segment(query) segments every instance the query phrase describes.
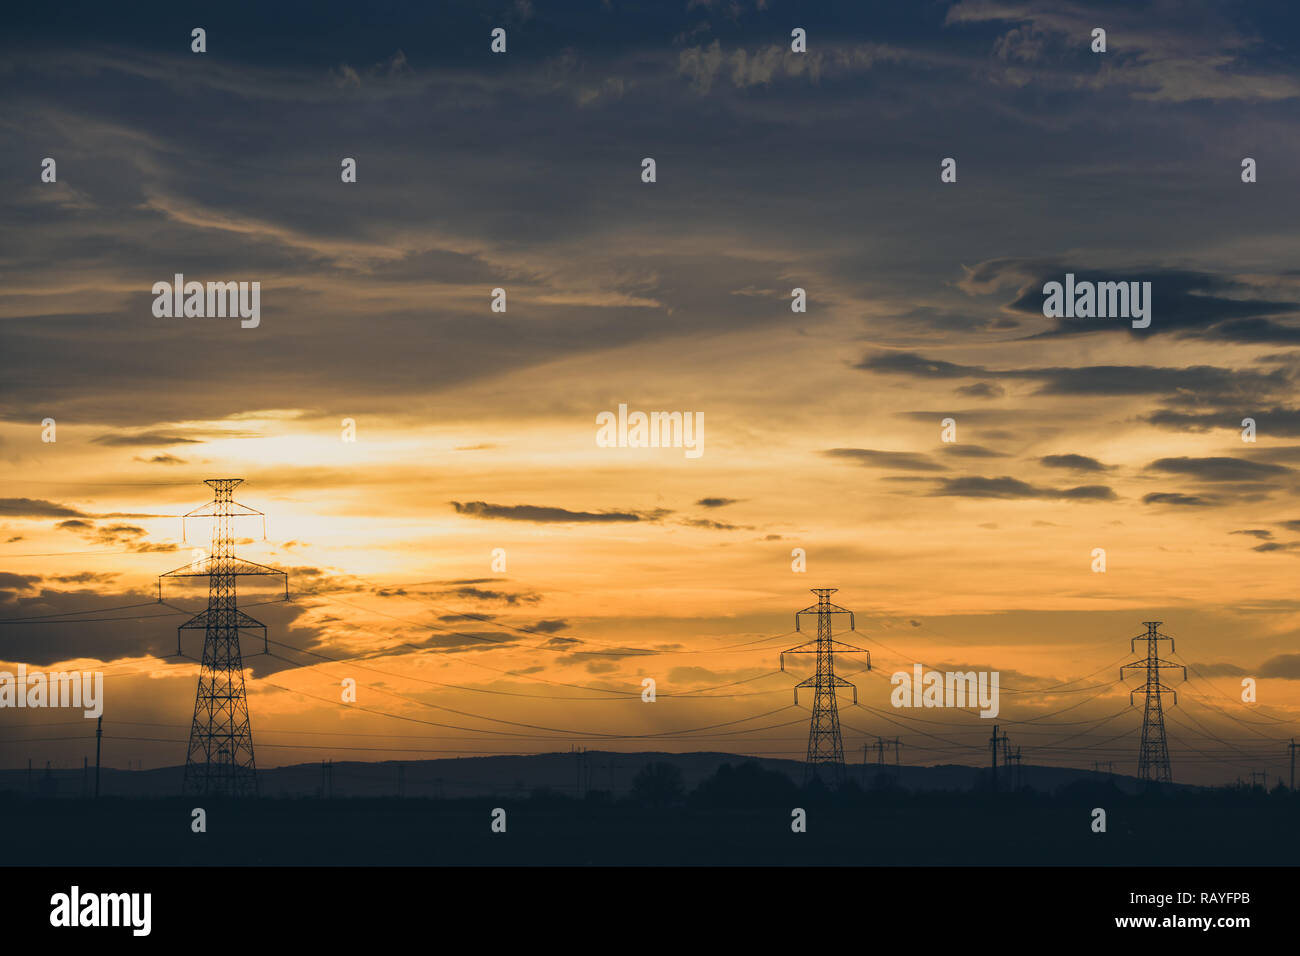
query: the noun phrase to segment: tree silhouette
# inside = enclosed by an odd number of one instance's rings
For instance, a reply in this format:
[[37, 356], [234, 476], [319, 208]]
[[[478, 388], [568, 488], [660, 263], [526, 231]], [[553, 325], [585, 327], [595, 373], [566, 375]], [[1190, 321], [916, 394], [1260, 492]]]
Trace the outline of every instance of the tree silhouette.
[[635, 802], [655, 807], [668, 806], [682, 798], [684, 790], [683, 775], [678, 767], [673, 764], [664, 762], [653, 762], [644, 767], [636, 776], [632, 783], [631, 797]]

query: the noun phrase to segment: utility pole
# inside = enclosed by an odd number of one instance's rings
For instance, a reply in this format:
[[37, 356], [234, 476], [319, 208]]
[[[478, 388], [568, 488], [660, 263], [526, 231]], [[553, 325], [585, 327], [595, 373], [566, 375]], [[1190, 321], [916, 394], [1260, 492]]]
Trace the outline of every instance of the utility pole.
[[1162, 621], [1143, 622], [1148, 632], [1131, 640], [1131, 650], [1136, 651], [1136, 642], [1142, 640], [1147, 642], [1146, 657], [1122, 666], [1120, 670], [1122, 681], [1128, 668], [1136, 668], [1145, 671], [1144, 685], [1130, 692], [1130, 706], [1133, 702], [1133, 694], [1140, 692], [1146, 694], [1138, 777], [1145, 781], [1157, 783], [1171, 782], [1172, 777], [1163, 716], [1162, 694], [1173, 695], [1173, 704], [1177, 705], [1176, 691], [1160, 681], [1160, 667], [1181, 669], [1186, 681], [1186, 667], [1158, 657], [1158, 641], [1169, 640], [1171, 653], [1175, 651], [1173, 639], [1157, 631]]
[[163, 577], [207, 577], [209, 581], [208, 607], [177, 629], [178, 656], [182, 656], [180, 641], [182, 629], [204, 630], [205, 637], [183, 784], [184, 792], [191, 794], [255, 795], [258, 787], [240, 644], [240, 630], [261, 628], [264, 638], [264, 651], [268, 651], [265, 626], [237, 608], [236, 582], [239, 575], [279, 575], [285, 578], [285, 600], [289, 600], [287, 573], [237, 557], [233, 552], [232, 519], [238, 516], [262, 515], [265, 530], [265, 514], [233, 501], [233, 491], [244, 479], [208, 479], [204, 482], [214, 490], [214, 500], [182, 517], [183, 538], [186, 517], [213, 517], [210, 554], [158, 577], [158, 596], [161, 603]]
[[99, 799], [100, 789], [101, 744], [102, 740], [102, 716], [97, 718], [96, 741], [96, 764], [95, 787], [95, 798]]
[[850, 619], [850, 630], [855, 630], [854, 613], [831, 603], [829, 598], [838, 588], [809, 589], [818, 596], [818, 603], [795, 613], [796, 631], [800, 631], [800, 615], [816, 613], [818, 632], [817, 639], [784, 651], [780, 656], [780, 668], [783, 672], [785, 654], [816, 653], [816, 674], [796, 685], [794, 691], [796, 707], [798, 703], [798, 688], [814, 688], [814, 703], [811, 717], [809, 740], [803, 780], [805, 786], [827, 766], [835, 782], [844, 782], [845, 766], [836, 692], [840, 686], [853, 690], [853, 704], [857, 703], [856, 686], [834, 674], [834, 652], [865, 654], [870, 670], [870, 655], [868, 650], [834, 640], [832, 636], [832, 615], [847, 614]]
[[[1007, 746], [1007, 737], [1005, 733], [998, 735], [999, 728], [996, 724], [993, 728], [989, 744], [991, 755], [991, 788], [994, 793], [998, 792], [997, 771], [998, 745]], [[1004, 765], [1008, 762], [1004, 758]]]
[[587, 781], [586, 764], [586, 749], [583, 745], [571, 745], [571, 752], [575, 757], [576, 787], [576, 793], [579, 798], [585, 798]]

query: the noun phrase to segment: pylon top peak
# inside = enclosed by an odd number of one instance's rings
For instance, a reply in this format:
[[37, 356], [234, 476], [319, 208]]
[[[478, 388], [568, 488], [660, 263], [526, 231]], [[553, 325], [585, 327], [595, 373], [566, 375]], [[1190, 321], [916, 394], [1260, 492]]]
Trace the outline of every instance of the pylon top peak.
[[207, 479], [204, 483], [214, 488], [217, 488], [222, 485], [232, 488], [245, 480], [241, 478], [215, 478], [213, 479]]
[[813, 588], [809, 590], [820, 596], [828, 596], [838, 591], [838, 588]]
[[1149, 628], [1154, 628], [1159, 626], [1164, 622], [1158, 621], [1143, 621], [1143, 625]]

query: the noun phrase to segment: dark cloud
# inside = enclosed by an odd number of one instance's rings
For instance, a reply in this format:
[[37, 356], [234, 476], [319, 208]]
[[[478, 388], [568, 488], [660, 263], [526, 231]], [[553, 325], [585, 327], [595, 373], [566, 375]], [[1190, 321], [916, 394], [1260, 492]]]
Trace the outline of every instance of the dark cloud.
[[37, 575], [25, 575], [8, 572], [0, 572], [0, 588], [8, 590], [29, 590], [41, 581], [41, 577]]
[[73, 574], [54, 576], [48, 579], [63, 584], [75, 584], [106, 583], [118, 577], [119, 573], [111, 572], [80, 572]]
[[696, 503], [699, 506], [710, 508], [717, 508], [736, 503], [741, 499], [721, 497], [707, 497], [699, 499]]
[[1142, 497], [1143, 504], [1166, 505], [1184, 507], [1210, 507], [1217, 506], [1221, 503], [1215, 496], [1190, 495], [1181, 493], [1148, 493]]
[[977, 445], [954, 442], [941, 444], [943, 455], [966, 458], [1004, 458], [1009, 456], [1005, 453]]
[[1078, 471], [1099, 472], [1110, 470], [1112, 466], [1105, 465], [1093, 457], [1070, 453], [1069, 454], [1047, 455], [1038, 459], [1040, 463], [1046, 467], [1065, 469]]
[[996, 370], [981, 366], [962, 365], [925, 357], [915, 352], [892, 351], [869, 353], [853, 366], [868, 372], [903, 375], [920, 379], [990, 378], [1028, 381], [1038, 384], [1034, 394], [1048, 395], [1161, 396], [1192, 398], [1199, 403], [1222, 402], [1243, 398], [1257, 402], [1260, 396], [1287, 391], [1291, 386], [1290, 372], [1282, 367], [1269, 372], [1227, 369], [1214, 366], [1166, 367], [1144, 366], [1113, 366], [1049, 367]]
[[446, 651], [456, 651], [468, 649], [489, 648], [497, 646], [509, 646], [517, 643], [521, 640], [522, 634], [496, 631], [485, 632], [434, 632], [424, 641], [415, 643], [417, 647]]
[[597, 523], [658, 521], [671, 512], [667, 510], [639, 511], [578, 512], [561, 508], [529, 505], [508, 505], [490, 504], [482, 501], [462, 502], [451, 502], [457, 513], [475, 518], [511, 520], [538, 523]]
[[[1232, 342], [1286, 344], [1300, 342], [1300, 326], [1278, 322], [1276, 318], [1300, 313], [1300, 301], [1256, 298], [1254, 286], [1230, 277], [1204, 272], [1155, 268], [1142, 271], [1103, 268], [1079, 269], [1058, 262], [1049, 268], [1040, 267], [1008, 307], [1014, 311], [1041, 317], [1044, 299], [1043, 284], [1052, 281], [1063, 283], [1067, 272], [1074, 273], [1076, 286], [1082, 282], [1151, 282], [1151, 326], [1147, 329], [1135, 329], [1125, 320], [1088, 318], [1058, 318], [1052, 335], [1074, 335], [1125, 329], [1135, 336], [1169, 331]], [[1002, 265], [1012, 270], [1020, 267], [1014, 260], [1001, 260]]]
[[132, 434], [109, 434], [101, 435], [91, 439], [92, 443], [100, 444], [108, 446], [164, 446], [199, 443], [199, 440], [160, 432], [151, 431]]
[[1220, 411], [1187, 413], [1171, 410], [1159, 410], [1145, 417], [1146, 421], [1154, 425], [1177, 430], [1206, 431], [1216, 429], [1224, 429], [1240, 432], [1244, 427], [1240, 424], [1245, 417], [1255, 419], [1257, 430], [1269, 434], [1291, 437], [1300, 436], [1300, 408], [1278, 407], [1259, 409], [1246, 404], [1233, 411]]
[[706, 519], [684, 519], [681, 521], [682, 525], [712, 530], [725, 531], [748, 530], [756, 530], [751, 526], [736, 525], [731, 523]]
[[944, 471], [945, 467], [935, 462], [927, 456], [919, 453], [890, 451], [856, 448], [834, 448], [821, 452], [828, 457], [850, 460], [867, 467], [886, 468], [915, 471]]
[[1300, 680], [1300, 654], [1281, 654], [1268, 659], [1259, 667], [1258, 676], [1265, 678], [1278, 678], [1290, 680]]
[[1146, 470], [1186, 476], [1205, 482], [1229, 482], [1260, 481], [1292, 474], [1292, 469], [1282, 466], [1223, 456], [1196, 458], [1185, 456], [1159, 459], [1146, 466]]
[[1239, 666], [1226, 662], [1219, 663], [1196, 663], [1188, 665], [1189, 669], [1195, 674], [1205, 677], [1225, 677], [1246, 676], [1249, 672]]
[[[465, 599], [489, 602], [501, 602], [509, 605], [528, 604], [535, 604], [541, 600], [541, 596], [532, 592], [510, 592], [499, 590], [486, 589], [470, 586], [463, 586], [440, 592], [447, 596]], [[473, 615], [480, 619], [483, 615]]]
[[941, 484], [929, 494], [937, 496], [950, 496], [980, 498], [1019, 499], [1052, 499], [1090, 501], [1114, 500], [1117, 496], [1113, 490], [1106, 486], [1096, 485], [1061, 488], [1035, 486], [1010, 476], [992, 478], [972, 476], [940, 479]]
[[59, 517], [86, 517], [83, 512], [71, 507], [40, 499], [18, 498], [0, 498], [0, 516], [30, 518]]

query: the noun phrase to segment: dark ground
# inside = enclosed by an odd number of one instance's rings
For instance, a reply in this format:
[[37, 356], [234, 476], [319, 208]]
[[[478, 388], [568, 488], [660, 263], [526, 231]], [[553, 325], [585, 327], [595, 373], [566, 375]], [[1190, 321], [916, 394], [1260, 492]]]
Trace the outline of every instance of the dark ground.
[[[737, 809], [682, 805], [658, 808], [611, 802], [599, 793], [584, 802], [551, 795], [498, 799], [262, 799], [229, 802], [203, 798], [49, 800], [0, 795], [0, 814], [6, 835], [5, 865], [16, 865], [692, 865], [1294, 865], [1300, 855], [1300, 799], [1283, 791], [1206, 791], [1135, 796], [1094, 788], [1069, 794], [868, 793], [839, 798], [823, 794], [786, 805]], [[791, 832], [791, 807], [807, 809], [807, 833]], [[191, 833], [191, 808], [207, 810], [207, 833]], [[507, 833], [490, 832], [493, 807], [507, 810]], [[1092, 808], [1107, 809], [1107, 833], [1092, 832]]]

